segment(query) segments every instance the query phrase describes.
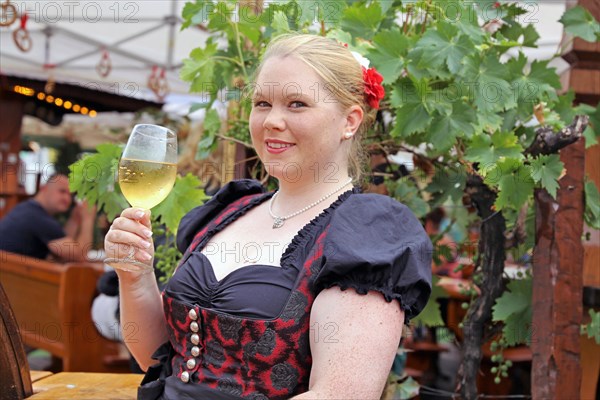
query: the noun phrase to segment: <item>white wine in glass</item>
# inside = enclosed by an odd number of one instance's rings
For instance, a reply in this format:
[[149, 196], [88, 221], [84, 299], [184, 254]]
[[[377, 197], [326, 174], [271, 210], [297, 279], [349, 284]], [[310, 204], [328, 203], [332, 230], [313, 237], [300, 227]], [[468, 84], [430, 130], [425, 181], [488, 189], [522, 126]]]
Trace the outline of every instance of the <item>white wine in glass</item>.
[[157, 205], [167, 197], [175, 182], [177, 167], [175, 163], [146, 161], [133, 159], [122, 158], [119, 164], [119, 185], [123, 194], [132, 206], [146, 209], [150, 209]]
[[[119, 163], [119, 170], [118, 177], [120, 189], [131, 206], [146, 209], [152, 209], [167, 197], [175, 182], [177, 169], [177, 138], [175, 133], [162, 126], [146, 124], [138, 124], [133, 129]], [[134, 256], [135, 247], [131, 247], [128, 256], [122, 259], [118, 258], [109, 258], [104, 261], [115, 268], [130, 271], [135, 271], [151, 269], [153, 267], [136, 260]]]

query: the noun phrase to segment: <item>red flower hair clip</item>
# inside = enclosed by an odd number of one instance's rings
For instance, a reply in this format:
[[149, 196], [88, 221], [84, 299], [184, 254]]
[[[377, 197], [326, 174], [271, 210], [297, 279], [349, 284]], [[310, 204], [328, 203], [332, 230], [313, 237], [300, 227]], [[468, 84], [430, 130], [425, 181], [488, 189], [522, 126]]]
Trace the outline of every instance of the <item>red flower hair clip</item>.
[[363, 74], [363, 78], [365, 85], [365, 96], [366, 100], [370, 107], [375, 109], [379, 109], [379, 102], [383, 99], [385, 95], [385, 91], [382, 85], [383, 78], [375, 68], [368, 68], [362, 67]]
[[[353, 56], [362, 67], [364, 86], [364, 93], [365, 99], [371, 108], [379, 109], [379, 104], [385, 95], [385, 91], [382, 85], [383, 77], [375, 68], [369, 68], [370, 60], [355, 51], [350, 51]], [[349, 47], [347, 44], [338, 42], [345, 47]]]

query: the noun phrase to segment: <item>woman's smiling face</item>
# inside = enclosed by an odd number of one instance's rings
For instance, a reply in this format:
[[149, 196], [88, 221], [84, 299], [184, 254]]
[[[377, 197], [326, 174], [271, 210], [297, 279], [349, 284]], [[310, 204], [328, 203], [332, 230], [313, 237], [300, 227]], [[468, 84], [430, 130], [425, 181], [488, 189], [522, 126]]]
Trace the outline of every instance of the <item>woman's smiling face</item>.
[[264, 64], [256, 82], [252, 111], [250, 115], [250, 129], [253, 145], [269, 174], [277, 178], [292, 181], [320, 180], [324, 177], [318, 172], [327, 171], [333, 173], [347, 170], [347, 160], [349, 141], [343, 141], [343, 135], [348, 126], [348, 120], [339, 103], [316, 72], [307, 64], [293, 56], [269, 58]]

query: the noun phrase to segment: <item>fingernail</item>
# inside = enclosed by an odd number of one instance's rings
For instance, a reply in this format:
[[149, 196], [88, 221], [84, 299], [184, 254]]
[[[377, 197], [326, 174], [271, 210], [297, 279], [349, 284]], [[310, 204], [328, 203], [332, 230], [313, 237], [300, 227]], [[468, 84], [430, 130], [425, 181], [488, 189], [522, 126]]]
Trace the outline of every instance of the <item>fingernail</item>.
[[149, 260], [153, 257], [150, 254], [144, 251], [141, 251], [140, 254], [141, 258], [145, 260]]
[[147, 237], [150, 238], [153, 234], [154, 233], [150, 230], [143, 230], [143, 234]]
[[145, 248], [149, 248], [151, 245], [151, 243], [146, 241], [142, 241], [141, 244], [142, 247]]
[[144, 214], [145, 213], [141, 211], [137, 211], [135, 214], [135, 217], [139, 219], [143, 218]]

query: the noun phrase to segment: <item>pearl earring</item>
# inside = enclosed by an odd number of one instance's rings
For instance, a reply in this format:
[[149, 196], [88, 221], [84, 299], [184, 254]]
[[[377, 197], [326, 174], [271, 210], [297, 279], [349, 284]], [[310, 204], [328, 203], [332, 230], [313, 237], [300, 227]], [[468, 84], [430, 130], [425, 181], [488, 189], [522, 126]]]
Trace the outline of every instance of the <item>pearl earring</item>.
[[354, 133], [352, 132], [347, 132], [344, 134], [344, 138], [347, 139], [349, 139], [353, 137]]

